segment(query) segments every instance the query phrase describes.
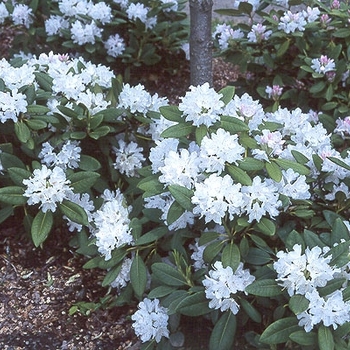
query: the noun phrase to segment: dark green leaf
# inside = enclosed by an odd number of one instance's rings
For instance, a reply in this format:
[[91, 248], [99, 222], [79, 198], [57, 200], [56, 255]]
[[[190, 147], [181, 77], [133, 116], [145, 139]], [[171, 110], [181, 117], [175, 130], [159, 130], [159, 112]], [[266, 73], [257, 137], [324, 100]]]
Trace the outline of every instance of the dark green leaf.
[[223, 314], [215, 325], [210, 338], [209, 346], [209, 350], [231, 350], [234, 342], [237, 324], [236, 323], [236, 317], [231, 313], [233, 312], [228, 311]]
[[76, 191], [74, 192], [82, 193], [87, 192], [95, 183], [100, 176], [98, 173], [89, 171], [83, 171], [79, 172], [70, 174], [67, 179], [71, 181], [71, 186]]
[[303, 295], [296, 294], [291, 297], [289, 301], [289, 307], [294, 314], [297, 315], [301, 313], [307, 309], [309, 305], [310, 301]]
[[191, 122], [187, 122], [185, 123], [177, 124], [169, 127], [161, 133], [161, 137], [164, 138], [179, 138], [187, 136], [191, 133], [194, 129]]
[[289, 337], [292, 341], [300, 345], [305, 346], [310, 346], [314, 345], [314, 347], [317, 343], [317, 335], [313, 332], [306, 332], [303, 330], [298, 330], [300, 331], [293, 332]]
[[184, 315], [194, 317], [204, 315], [209, 313], [212, 311], [209, 307], [208, 304], [208, 300], [205, 295], [205, 291], [201, 291], [193, 294], [190, 294], [181, 300], [180, 302], [177, 306], [176, 311]]
[[184, 122], [184, 117], [182, 116], [182, 112], [179, 110], [177, 106], [169, 105], [167, 106], [161, 106], [159, 109], [164, 118], [171, 121], [180, 123]]
[[60, 210], [63, 215], [67, 216], [67, 218], [76, 223], [79, 224], [87, 226], [89, 225], [88, 217], [84, 209], [79, 205], [73, 202], [67, 200], [63, 200], [63, 202], [58, 204]]
[[240, 262], [240, 251], [237, 245], [232, 242], [231, 242], [227, 244], [223, 250], [221, 259], [224, 267], [230, 266], [234, 272], [235, 271], [236, 271]]
[[248, 174], [243, 170], [241, 168], [230, 164], [226, 166], [228, 172], [235, 181], [243, 185], [250, 186], [252, 183], [252, 181]]
[[136, 240], [135, 245], [139, 246], [142, 245], [148, 244], [157, 240], [162, 237], [169, 232], [167, 228], [168, 227], [160, 226], [162, 227], [158, 227], [146, 233]]
[[273, 279], [262, 279], [264, 280], [259, 280], [255, 281], [246, 287], [245, 291], [249, 294], [265, 297], [271, 297], [276, 296], [282, 294], [282, 288], [276, 284], [278, 283]]
[[193, 191], [188, 189], [185, 187], [178, 185], [169, 185], [168, 187], [169, 191], [173, 196], [178, 203], [186, 210], [188, 211], [192, 211], [193, 207], [193, 205], [191, 201], [191, 199], [193, 195]]
[[318, 341], [319, 349], [322, 350], [333, 350], [334, 348], [334, 341], [331, 329], [328, 327], [323, 326], [325, 325], [321, 325], [318, 330]]
[[166, 285], [171, 286], [182, 286], [187, 284], [187, 282], [185, 278], [178, 270], [171, 266], [165, 263], [154, 263], [152, 266], [152, 271], [155, 276]]
[[54, 221], [53, 220], [53, 215], [51, 211], [49, 210], [45, 213], [40, 210], [35, 217], [32, 223], [31, 230], [31, 234], [33, 242], [36, 247], [40, 246], [47, 238], [53, 226]]
[[298, 321], [296, 317], [287, 317], [289, 318], [284, 318], [276, 321], [268, 326], [262, 334], [260, 338], [260, 341], [267, 344], [278, 344], [288, 342], [290, 334], [300, 330], [300, 328], [298, 325]]
[[10, 186], [6, 187], [0, 188], [0, 201], [7, 204], [14, 205], [23, 205], [27, 202], [27, 198], [23, 196], [24, 191], [22, 187], [16, 186]]
[[147, 270], [145, 265], [141, 257], [137, 254], [133, 260], [130, 271], [130, 280], [134, 290], [137, 297], [141, 298], [145, 290], [147, 281]]

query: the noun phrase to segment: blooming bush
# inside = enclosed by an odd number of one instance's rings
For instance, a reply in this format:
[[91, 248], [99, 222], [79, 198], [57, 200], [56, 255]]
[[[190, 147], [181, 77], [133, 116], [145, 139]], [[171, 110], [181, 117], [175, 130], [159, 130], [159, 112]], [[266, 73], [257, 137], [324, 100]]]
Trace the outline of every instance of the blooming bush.
[[38, 54], [64, 47], [66, 51], [72, 55], [82, 55], [85, 59], [97, 63], [110, 64], [123, 64], [126, 69], [130, 70], [132, 66], [153, 65], [157, 63], [162, 59], [171, 69], [176, 62], [170, 57], [181, 54], [181, 47], [188, 39], [188, 24], [186, 15], [182, 10], [184, 6], [183, 2], [175, 0], [161, 0], [153, 1], [145, 0], [140, 2], [116, 0], [96, 1], [59, 0], [53, 1], [41, 0], [37, 1], [8, 1], [0, 3], [0, 25], [7, 26], [13, 26], [17, 32], [12, 49], [13, 53]]
[[[253, 346], [260, 348], [286, 343], [323, 349], [342, 349], [348, 346], [350, 296], [349, 291], [349, 190], [350, 156], [346, 150], [347, 133], [338, 133], [342, 141], [340, 149], [315, 112], [304, 112], [299, 108], [266, 108], [246, 93], [238, 96], [230, 86], [217, 93], [207, 84], [191, 87], [178, 105], [169, 105], [166, 99], [146, 92], [142, 85], [132, 86], [124, 83], [105, 66], [65, 55], [43, 54], [24, 61], [18, 58], [10, 62], [1, 59], [0, 91], [3, 97], [0, 107], [1, 124], [0, 163], [0, 223], [13, 215], [22, 219], [36, 247], [45, 247], [45, 239], [65, 224], [72, 235], [71, 245], [88, 258], [84, 268], [98, 268], [103, 276], [102, 286], [110, 287], [102, 305], [113, 306], [138, 303], [138, 309], [132, 317], [134, 330], [143, 343], [143, 349], [181, 347], [185, 341], [181, 327], [182, 317], [203, 317], [213, 324], [208, 348], [231, 349], [237, 333]], [[80, 303], [72, 306], [71, 314], [84, 307]]]

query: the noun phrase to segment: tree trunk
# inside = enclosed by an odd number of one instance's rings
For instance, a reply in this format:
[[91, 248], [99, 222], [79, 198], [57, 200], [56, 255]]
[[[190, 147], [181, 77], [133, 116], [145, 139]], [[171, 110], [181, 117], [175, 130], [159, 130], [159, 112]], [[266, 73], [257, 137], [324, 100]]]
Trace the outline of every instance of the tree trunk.
[[212, 55], [212, 37], [211, 28], [213, 0], [189, 0], [190, 12], [190, 83], [194, 86], [201, 85], [208, 82], [211, 87], [213, 84]]

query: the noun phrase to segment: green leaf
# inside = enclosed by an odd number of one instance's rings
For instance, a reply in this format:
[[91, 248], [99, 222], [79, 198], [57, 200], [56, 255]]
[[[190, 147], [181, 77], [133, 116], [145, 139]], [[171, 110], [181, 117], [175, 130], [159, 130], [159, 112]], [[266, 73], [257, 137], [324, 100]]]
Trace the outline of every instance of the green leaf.
[[162, 226], [154, 229], [141, 236], [141, 237], [136, 240], [135, 245], [139, 246], [151, 243], [157, 240], [162, 237], [169, 232], [167, 227]]
[[27, 203], [27, 198], [23, 196], [24, 191], [22, 187], [16, 186], [10, 186], [6, 187], [0, 188], [0, 201], [7, 204], [14, 205], [23, 205]]
[[241, 120], [237, 118], [230, 116], [221, 116], [221, 128], [231, 133], [231, 134], [235, 134], [244, 131], [249, 131], [249, 129], [248, 125]]
[[276, 227], [273, 221], [268, 219], [264, 217], [262, 217], [260, 221], [255, 224], [255, 228], [260, 232], [268, 236], [274, 236], [276, 232]]
[[254, 322], [261, 323], [262, 318], [260, 313], [251, 305], [252, 304], [245, 299], [243, 298], [239, 300], [242, 307], [247, 314]]
[[83, 226], [88, 226], [89, 224], [88, 217], [84, 209], [77, 204], [73, 202], [67, 200], [63, 200], [61, 204], [60, 202], [58, 205], [61, 212], [64, 215], [72, 221], [78, 224], [85, 225]]
[[167, 105], [169, 106], [163, 106], [159, 108], [160, 113], [162, 114], [164, 118], [171, 121], [180, 123], [184, 122], [184, 117], [182, 116], [182, 112], [179, 110], [177, 106], [171, 105]]
[[26, 120], [26, 123], [30, 129], [35, 130], [39, 130], [43, 129], [47, 127], [47, 123], [45, 121], [34, 119], [28, 119], [30, 120]]
[[53, 226], [53, 215], [51, 211], [49, 210], [44, 213], [44, 212], [40, 210], [34, 218], [31, 228], [31, 234], [33, 242], [36, 247], [40, 246], [47, 238]]
[[178, 270], [171, 266], [165, 263], [154, 263], [152, 266], [152, 271], [155, 276], [163, 283], [169, 286], [182, 286], [187, 285], [187, 282], [185, 278]]
[[323, 81], [319, 81], [313, 85], [309, 88], [309, 92], [313, 94], [321, 92], [326, 86], [325, 82]]
[[297, 315], [301, 313], [307, 309], [309, 305], [310, 301], [303, 295], [296, 294], [291, 297], [289, 301], [289, 307], [294, 314]]
[[284, 159], [274, 159], [275, 162], [281, 167], [286, 170], [291, 169], [297, 172], [301, 175], [309, 175], [310, 171], [307, 167], [303, 165], [290, 160]]
[[261, 161], [254, 158], [248, 157], [247, 157], [240, 161], [239, 162], [239, 166], [242, 170], [247, 171], [258, 171], [263, 169], [264, 167], [264, 162]]
[[193, 195], [193, 191], [188, 189], [185, 187], [178, 185], [169, 185], [168, 187], [169, 191], [173, 196], [178, 203], [186, 210], [188, 211], [192, 211], [193, 207], [193, 205], [191, 201], [191, 199]]
[[233, 86], [228, 85], [219, 91], [219, 95], [220, 94], [224, 95], [221, 98], [221, 99], [225, 104], [226, 105], [231, 101], [235, 93], [235, 87]]
[[181, 300], [179, 304], [177, 306], [176, 311], [184, 315], [194, 317], [204, 315], [209, 313], [213, 310], [209, 308], [208, 304], [208, 300], [205, 295], [205, 291], [201, 291], [193, 294], [190, 294]]
[[235, 315], [230, 311], [228, 311], [223, 314], [215, 325], [210, 338], [209, 345], [209, 350], [231, 350], [234, 342], [237, 324]]
[[119, 274], [121, 270], [122, 264], [118, 264], [120, 265], [114, 267], [110, 269], [104, 278], [102, 282], [102, 286], [104, 287], [108, 286], [113, 282], [115, 281]]
[[307, 157], [300, 152], [295, 150], [292, 150], [291, 152], [296, 161], [301, 164], [305, 164], [310, 160]]
[[224, 267], [230, 266], [235, 273], [236, 270], [240, 262], [240, 251], [237, 245], [232, 242], [230, 242], [230, 243], [226, 245], [222, 252], [222, 255], [221, 259]]
[[296, 317], [287, 317], [289, 318], [284, 318], [276, 321], [268, 326], [262, 334], [259, 340], [264, 343], [269, 344], [278, 344], [287, 342], [289, 339], [289, 335], [295, 332], [301, 330], [297, 322], [298, 322]]
[[48, 91], [51, 92], [52, 90], [52, 86], [53, 78], [48, 75], [47, 73], [39, 72], [34, 72], [34, 74], [39, 85], [44, 91]]
[[334, 278], [334, 279], [328, 282], [326, 286], [318, 288], [319, 295], [322, 297], [325, 297], [342, 288], [342, 286], [346, 280], [345, 278]]
[[234, 165], [232, 165], [230, 164], [226, 166], [228, 172], [235, 181], [243, 185], [250, 186], [252, 183], [252, 181], [248, 174], [243, 170], [240, 168]]
[[316, 246], [318, 246], [321, 248], [325, 247], [326, 245], [319, 237], [318, 235], [311, 231], [305, 229], [303, 235], [306, 246], [307, 246], [311, 249]]
[[350, 170], [350, 166], [343, 161], [338, 158], [334, 157], [326, 157], [330, 160], [336, 164], [346, 169], [346, 170]]
[[16, 167], [10, 167], [12, 168], [8, 168], [8, 172], [11, 179], [15, 184], [19, 186], [23, 186], [23, 181], [24, 179], [28, 179], [32, 174], [31, 172], [25, 169]]
[[338, 244], [334, 246], [327, 252], [325, 256], [327, 256], [331, 255], [332, 257], [331, 262], [330, 260], [330, 265], [335, 265], [338, 267], [342, 267], [348, 263], [349, 263], [349, 251], [350, 241], [348, 240], [346, 241]]
[[290, 41], [291, 40], [287, 40], [281, 44], [276, 53], [276, 56], [279, 57], [283, 56], [287, 51], [289, 49]]
[[4, 208], [0, 210], [0, 224], [4, 222], [6, 219], [12, 215], [13, 215], [14, 211], [12, 206], [5, 206]]
[[90, 132], [88, 132], [88, 134], [92, 139], [97, 140], [102, 137], [105, 136], [109, 133], [110, 133], [112, 129], [108, 126], [107, 125], [103, 125]]
[[101, 168], [101, 164], [99, 161], [92, 157], [88, 155], [81, 155], [80, 158], [79, 165], [79, 169], [83, 170], [84, 171], [96, 171], [100, 169]]
[[172, 286], [158, 286], [150, 291], [148, 295], [148, 298], [152, 299], [155, 298], [161, 298], [168, 295], [174, 291], [176, 289]]
[[100, 176], [98, 173], [89, 171], [80, 171], [82, 172], [73, 173], [66, 178], [71, 182], [70, 186], [76, 191], [74, 192], [82, 193], [86, 192], [94, 185], [96, 181]]
[[282, 292], [281, 287], [277, 285], [276, 281], [273, 279], [264, 279], [262, 280], [257, 280], [252, 283], [246, 287], [245, 291], [249, 294], [265, 297], [271, 297], [276, 296], [282, 294]]
[[347, 241], [348, 239], [349, 241], [349, 231], [344, 222], [340, 217], [336, 218], [332, 226], [331, 238], [331, 242], [333, 246], [335, 243], [339, 243], [343, 240]]
[[16, 136], [18, 137], [19, 141], [23, 143], [27, 143], [31, 136], [31, 132], [27, 125], [22, 121], [18, 121], [18, 122], [14, 124], [14, 128]]
[[300, 345], [305, 346], [310, 346], [314, 345], [314, 347], [317, 343], [317, 335], [313, 332], [306, 332], [303, 330], [298, 330], [300, 331], [293, 332], [289, 337], [292, 341]]
[[137, 254], [133, 260], [130, 270], [130, 280], [133, 288], [137, 297], [141, 298], [145, 290], [147, 281], [147, 270], [145, 265], [141, 257]]
[[282, 179], [282, 173], [280, 168], [277, 164], [270, 162], [268, 162], [265, 164], [266, 170], [271, 179], [277, 182], [280, 182]]
[[163, 192], [164, 190], [164, 184], [160, 183], [159, 180], [159, 175], [155, 174], [157, 175], [152, 175], [147, 177], [143, 179], [138, 183], [137, 187], [144, 191], [144, 197], [147, 197], [155, 195]]
[[350, 32], [349, 32], [348, 28], [337, 28], [337, 30], [333, 31], [332, 34], [334, 37], [341, 38], [346, 38], [350, 36]]
[[222, 241], [214, 241], [206, 246], [203, 253], [203, 258], [205, 262], [210, 263], [211, 263], [221, 250], [224, 244], [224, 242]]
[[203, 139], [207, 134], [208, 130], [206, 126], [207, 125], [200, 125], [200, 126], [196, 128], [195, 132], [196, 142], [199, 146], [200, 145]]
[[44, 115], [51, 111], [50, 110], [48, 107], [40, 105], [28, 105], [27, 108], [27, 113], [33, 115]]
[[173, 223], [177, 220], [178, 220], [185, 211], [185, 209], [176, 201], [174, 201], [169, 208], [167, 215], [167, 219], [166, 220], [168, 225], [174, 224]]
[[318, 339], [319, 350], [334, 350], [334, 341], [331, 329], [328, 327], [323, 326], [325, 325], [321, 325], [318, 330], [318, 335], [317, 333]]
[[263, 265], [268, 264], [271, 260], [271, 256], [264, 250], [257, 248], [253, 248], [255, 247], [251, 248], [250, 248], [248, 253], [246, 257], [245, 256], [245, 261], [251, 264], [256, 265]]
[[161, 133], [161, 137], [166, 138], [176, 138], [185, 137], [189, 135], [194, 129], [191, 122], [187, 122], [185, 123], [177, 124], [169, 127]]

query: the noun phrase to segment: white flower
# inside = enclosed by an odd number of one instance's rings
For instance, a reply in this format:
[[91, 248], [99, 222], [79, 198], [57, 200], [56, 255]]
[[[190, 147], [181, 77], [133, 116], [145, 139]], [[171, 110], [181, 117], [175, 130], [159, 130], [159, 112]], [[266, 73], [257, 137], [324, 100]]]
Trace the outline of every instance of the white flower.
[[334, 330], [345, 323], [350, 321], [350, 302], [343, 300], [342, 292], [338, 290], [325, 297], [321, 297], [315, 289], [313, 291], [306, 293], [305, 296], [310, 302], [307, 310], [295, 316], [299, 319], [299, 326], [304, 326], [305, 332], [310, 332], [314, 326], [322, 322], [326, 328], [332, 326]]
[[158, 180], [166, 185], [171, 185], [175, 184], [178, 185], [183, 186], [189, 189], [193, 188], [194, 184], [201, 173], [199, 166], [200, 160], [198, 156], [198, 152], [191, 152], [186, 149], [180, 149], [179, 152], [173, 151], [169, 151], [164, 160], [164, 165], [158, 168], [161, 173]]
[[221, 177], [215, 173], [211, 175], [201, 183], [196, 183], [194, 194], [191, 200], [194, 205], [193, 213], [202, 217], [204, 216], [206, 223], [213, 221], [218, 224], [220, 224], [225, 216], [228, 212], [231, 220], [236, 215], [241, 214], [241, 209], [244, 204], [243, 197], [240, 184], [234, 184], [232, 178], [228, 175]]
[[319, 8], [312, 8], [308, 6], [306, 10], [302, 10], [304, 11], [302, 12], [304, 16], [304, 17], [307, 21], [309, 23], [315, 22], [318, 18], [320, 14], [320, 12]]
[[237, 164], [237, 161], [243, 158], [242, 154], [245, 152], [245, 148], [240, 145], [238, 141], [238, 134], [233, 135], [221, 128], [214, 133], [209, 136], [211, 137], [205, 136], [202, 140], [200, 150], [200, 157], [201, 163], [200, 167], [207, 172], [217, 172], [220, 174], [224, 169], [226, 162], [231, 163]]
[[129, 225], [130, 223], [129, 214], [132, 208], [126, 206], [123, 194], [122, 194], [119, 189], [114, 192], [107, 190], [105, 190], [103, 195], [104, 201], [100, 209], [93, 213], [93, 218], [95, 229], [92, 229], [92, 233], [96, 238], [96, 243], [98, 250], [105, 257], [105, 261], [111, 259], [111, 253], [113, 249], [118, 248], [126, 244], [132, 244], [133, 239]]
[[264, 40], [268, 40], [272, 33], [272, 31], [270, 30], [265, 30], [267, 29], [266, 26], [265, 26], [260, 23], [253, 25], [251, 30], [248, 34], [248, 42], [252, 42], [255, 43], [260, 42]]
[[159, 168], [164, 166], [164, 161], [167, 156], [169, 152], [174, 151], [176, 153], [179, 142], [179, 140], [174, 138], [167, 138], [169, 139], [165, 139], [156, 141], [156, 146], [151, 148], [150, 151], [149, 159], [151, 162], [152, 171], [154, 174], [158, 172], [159, 172]]
[[57, 206], [56, 202], [60, 203], [67, 198], [68, 194], [73, 190], [69, 187], [70, 181], [66, 179], [66, 174], [61, 168], [57, 167], [53, 168], [52, 170], [43, 165], [41, 169], [35, 169], [32, 176], [28, 179], [24, 179], [23, 184], [27, 187], [23, 195], [28, 198], [27, 204], [32, 205], [41, 203], [39, 207], [44, 213], [48, 210], [55, 212]]
[[326, 286], [327, 282], [333, 279], [335, 273], [339, 273], [340, 269], [329, 265], [332, 258], [331, 254], [325, 257], [325, 253], [320, 247], [316, 246], [311, 249], [306, 248], [303, 255], [301, 251], [301, 245], [296, 244], [290, 252], [279, 251], [276, 255], [278, 259], [273, 265], [273, 266], [277, 273], [277, 276], [276, 280], [282, 287], [287, 289], [289, 295], [299, 294], [306, 295], [306, 293], [312, 292], [315, 288]]
[[104, 2], [102, 1], [103, 2], [98, 2], [94, 4], [89, 8], [87, 13], [94, 21], [98, 21], [104, 24], [110, 23], [110, 22], [112, 18], [112, 11], [111, 7]]
[[33, 22], [32, 15], [32, 10], [29, 6], [22, 4], [16, 4], [14, 8], [11, 16], [14, 24], [17, 25], [23, 25], [27, 28], [29, 28], [31, 23]]
[[272, 219], [279, 214], [279, 209], [282, 204], [279, 198], [278, 188], [277, 187], [272, 180], [266, 179], [266, 181], [262, 182], [260, 177], [256, 176], [253, 180], [252, 185], [248, 186], [242, 186], [241, 191], [243, 195], [244, 205], [241, 212], [246, 212], [249, 216], [248, 222], [251, 222], [255, 220], [259, 222], [264, 215], [269, 214]]
[[61, 16], [56, 15], [52, 15], [46, 20], [45, 21], [45, 30], [47, 35], [61, 35], [61, 30], [64, 29], [68, 29], [69, 27], [69, 21], [64, 18]]
[[189, 225], [194, 225], [194, 217], [193, 213], [189, 211], [185, 211], [180, 217], [170, 224], [167, 222], [169, 209], [175, 200], [169, 192], [165, 192], [158, 195], [151, 196], [144, 199], [145, 203], [145, 208], [152, 208], [160, 210], [162, 213], [160, 219], [163, 220], [164, 224], [168, 227], [169, 231], [174, 231], [185, 228]]
[[81, 149], [79, 146], [79, 142], [75, 141], [67, 140], [61, 147], [59, 152], [57, 153], [54, 152], [54, 148], [47, 142], [43, 143], [42, 149], [38, 156], [38, 157], [42, 159], [42, 162], [48, 166], [57, 166], [63, 169], [69, 168], [73, 169], [78, 167], [79, 165]]
[[172, 4], [172, 6], [167, 7], [162, 11], [166, 12], [177, 11], [178, 9], [178, 4], [177, 0], [161, 0], [161, 3], [165, 5]]
[[133, 141], [127, 144], [124, 140], [119, 140], [118, 143], [119, 147], [113, 147], [113, 150], [116, 156], [116, 160], [113, 164], [114, 168], [118, 170], [120, 173], [124, 174], [128, 177], [132, 177], [137, 175], [136, 170], [142, 168], [142, 162], [144, 162], [145, 158], [142, 153], [143, 148], [138, 146], [138, 144]]
[[147, 113], [148, 109], [152, 102], [152, 97], [148, 92], [144, 90], [144, 86], [140, 84], [131, 88], [129, 84], [124, 84], [121, 92], [119, 96], [119, 101], [118, 108], [123, 108], [128, 109], [132, 114], [137, 112], [142, 113]]
[[238, 269], [234, 272], [230, 266], [224, 268], [222, 262], [216, 261], [212, 270], [209, 271], [209, 276], [206, 276], [202, 283], [205, 288], [206, 299], [210, 299], [209, 307], [215, 309], [219, 309], [223, 311], [230, 309], [233, 314], [237, 314], [239, 310], [239, 305], [233, 296], [239, 292], [245, 292], [245, 288], [255, 280], [255, 276], [251, 275], [248, 269], [243, 270], [243, 263], [239, 263]]
[[10, 92], [6, 92], [0, 91], [0, 119], [1, 123], [5, 123], [7, 120], [11, 120], [14, 122], [18, 122], [18, 117], [21, 113], [25, 113], [27, 110], [27, 106], [28, 104], [26, 99], [26, 95], [19, 93], [17, 89], [14, 89]]
[[129, 0], [113, 0], [114, 3], [119, 4], [120, 7], [124, 10], [128, 7], [129, 3]]
[[119, 290], [127, 286], [127, 284], [130, 280], [130, 271], [133, 260], [134, 259], [128, 258], [126, 258], [123, 262], [121, 268], [121, 269], [118, 275], [114, 281], [110, 283], [111, 287], [116, 288]]
[[124, 39], [118, 34], [114, 34], [116, 35], [111, 35], [104, 44], [105, 49], [107, 50], [107, 54], [115, 58], [121, 55], [122, 55], [125, 50], [125, 44]]
[[283, 17], [280, 18], [280, 23], [279, 21], [278, 29], [282, 30], [287, 34], [295, 32], [296, 30], [300, 31], [304, 31], [305, 30], [305, 26], [307, 23], [304, 16], [302, 12], [293, 13], [290, 11], [286, 11], [288, 12], [285, 12]]
[[191, 259], [194, 260], [193, 267], [195, 271], [198, 271], [200, 269], [208, 267], [204, 260], [203, 255], [205, 249], [207, 245], [206, 244], [200, 245], [199, 244], [199, 240], [197, 237], [194, 244], [189, 245], [189, 247], [193, 252], [191, 255]]
[[4, 2], [1, 2], [0, 5], [0, 24], [4, 23], [6, 19], [7, 18], [9, 17], [9, 13], [6, 7]]
[[237, 39], [240, 39], [244, 37], [244, 34], [240, 29], [234, 30], [231, 26], [224, 23], [225, 24], [218, 24], [215, 29], [213, 33], [213, 38], [218, 40], [219, 46], [221, 50], [224, 50], [228, 48], [230, 41]]
[[94, 93], [90, 90], [85, 90], [87, 91], [81, 92], [79, 93], [77, 97], [76, 103], [78, 104], [80, 103], [84, 105], [89, 111], [92, 115], [96, 114], [97, 113], [108, 108], [108, 107], [111, 103], [111, 101], [107, 101], [103, 93]]
[[130, 317], [134, 322], [132, 326], [134, 328], [136, 335], [140, 338], [142, 342], [146, 342], [154, 339], [158, 344], [163, 336], [169, 339], [168, 321], [169, 317], [167, 314], [167, 308], [161, 306], [158, 299], [151, 300], [146, 298], [138, 304], [138, 310]]
[[335, 127], [334, 132], [342, 136], [342, 138], [344, 138], [350, 136], [350, 116], [348, 116], [343, 119], [339, 118], [336, 121], [336, 129]]
[[308, 199], [312, 196], [309, 191], [310, 187], [306, 182], [306, 175], [301, 175], [291, 169], [286, 170], [282, 170], [282, 180], [278, 183], [279, 191], [282, 194], [296, 200]]
[[285, 142], [286, 141], [282, 139], [282, 135], [281, 132], [277, 131], [272, 132], [269, 130], [264, 129], [261, 131], [263, 135], [257, 135], [254, 137], [257, 142], [261, 145], [263, 150], [270, 156], [277, 156], [281, 154], [283, 150], [283, 146]]
[[324, 74], [328, 72], [335, 71], [335, 64], [334, 59], [331, 59], [329, 58], [325, 55], [321, 55], [320, 58], [316, 58], [312, 59], [311, 63], [312, 63], [311, 67], [315, 72], [320, 74]]
[[102, 34], [102, 29], [99, 28], [95, 23], [95, 22], [85, 24], [78, 20], [71, 25], [71, 37], [73, 42], [79, 45], [83, 45], [88, 43], [95, 44], [96, 38], [101, 38]]
[[157, 18], [155, 17], [148, 17], [149, 8], [144, 6], [142, 3], [131, 3], [127, 9], [126, 10], [127, 15], [130, 20], [134, 20], [138, 19], [143, 23], [145, 24], [146, 28], [153, 28], [157, 22]]
[[204, 84], [196, 87], [192, 86], [191, 85], [189, 93], [188, 91], [185, 96], [181, 98], [182, 101], [179, 105], [179, 110], [183, 112], [185, 116], [185, 121], [193, 121], [193, 125], [198, 126], [203, 125], [210, 126], [220, 119], [220, 115], [222, 114], [222, 109], [225, 103], [221, 100], [222, 94], [217, 93], [213, 88], [210, 88], [208, 83]]

